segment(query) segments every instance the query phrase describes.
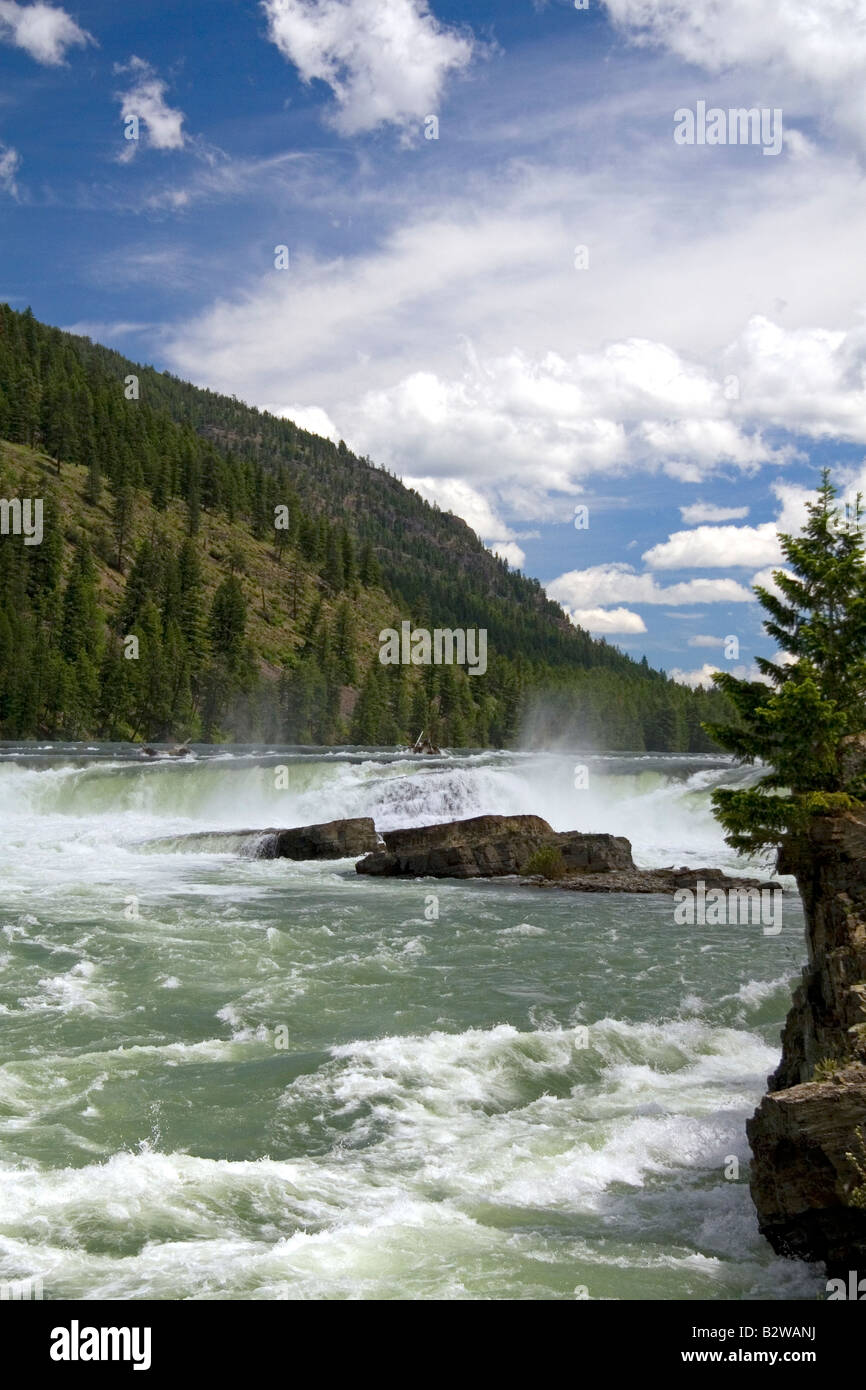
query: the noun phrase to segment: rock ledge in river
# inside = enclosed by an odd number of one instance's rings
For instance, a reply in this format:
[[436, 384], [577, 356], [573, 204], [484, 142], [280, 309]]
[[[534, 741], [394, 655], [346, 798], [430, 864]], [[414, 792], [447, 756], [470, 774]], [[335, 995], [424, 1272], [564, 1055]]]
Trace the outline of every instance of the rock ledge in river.
[[463, 820], [383, 833], [384, 849], [373, 852], [355, 866], [360, 874], [389, 876], [472, 878], [520, 875], [536, 850], [546, 846], [558, 847], [567, 871], [601, 874], [614, 870], [634, 871], [629, 840], [606, 834], [556, 833], [542, 817], [530, 815], [482, 815]]

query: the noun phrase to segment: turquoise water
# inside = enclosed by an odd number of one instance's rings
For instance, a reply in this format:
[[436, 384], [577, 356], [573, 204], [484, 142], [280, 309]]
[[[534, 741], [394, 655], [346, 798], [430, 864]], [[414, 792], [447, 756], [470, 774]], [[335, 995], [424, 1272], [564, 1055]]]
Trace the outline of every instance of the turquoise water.
[[0, 1037], [0, 1279], [42, 1276], [47, 1299], [574, 1299], [728, 1299], [813, 1297], [825, 1284], [808, 1266], [776, 1259], [758, 1233], [750, 1200], [744, 1126], [778, 1057], [778, 1033], [804, 953], [800, 902], [786, 896], [782, 934], [768, 938], [757, 926], [676, 927], [669, 897], [586, 896], [501, 882], [386, 881], [357, 876], [351, 861], [322, 864], [254, 860], [233, 840], [185, 845], [189, 831], [253, 829], [370, 813], [380, 828], [490, 812], [539, 812], [558, 827], [627, 833], [640, 863], [734, 865], [709, 813], [709, 789], [734, 775], [726, 763], [661, 757], [590, 759], [590, 789], [574, 790], [574, 755], [485, 754], [422, 762], [359, 749], [353, 753], [228, 750], [190, 764], [129, 762], [118, 748], [0, 748]]

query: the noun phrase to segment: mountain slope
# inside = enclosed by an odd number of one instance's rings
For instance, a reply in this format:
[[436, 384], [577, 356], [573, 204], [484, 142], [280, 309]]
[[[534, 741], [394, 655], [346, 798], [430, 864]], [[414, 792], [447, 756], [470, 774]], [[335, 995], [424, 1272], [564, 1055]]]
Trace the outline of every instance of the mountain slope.
[[[127, 360], [118, 354], [0, 306], [0, 440], [0, 496], [45, 499], [45, 536], [39, 547], [11, 535], [0, 537], [0, 735], [269, 737], [302, 742], [401, 742], [425, 726], [444, 744], [498, 745], [516, 740], [527, 717], [540, 738], [559, 736], [610, 747], [709, 748], [699, 722], [720, 712], [716, 693], [690, 692], [571, 625], [536, 582], [508, 570], [462, 521], [429, 505], [385, 470], [285, 421]], [[383, 667], [378, 660], [380, 630], [405, 620], [427, 628], [486, 628], [490, 655], [487, 675], [472, 677], [459, 667]]]

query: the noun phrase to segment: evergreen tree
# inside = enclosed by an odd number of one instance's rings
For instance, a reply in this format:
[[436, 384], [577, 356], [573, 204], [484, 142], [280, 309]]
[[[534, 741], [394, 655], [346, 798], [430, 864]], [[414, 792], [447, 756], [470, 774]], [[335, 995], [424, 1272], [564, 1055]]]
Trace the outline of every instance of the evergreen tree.
[[835, 502], [836, 491], [825, 469], [816, 500], [807, 505], [808, 518], [802, 536], [780, 535], [781, 548], [792, 572], [773, 571], [780, 597], [759, 586], [755, 591], [769, 616], [763, 626], [789, 656], [789, 663], [759, 658], [758, 664], [768, 683], [737, 679], [727, 672], [714, 675], [715, 684], [726, 694], [739, 717], [737, 723], [707, 725], [715, 740], [744, 763], [762, 762], [768, 769], [752, 789], [718, 789], [712, 801], [729, 843], [739, 851], [753, 851], [777, 845], [786, 834], [802, 832], [816, 813], [853, 806], [866, 792], [866, 784], [852, 782], [843, 769], [841, 739], [866, 731], [866, 570], [860, 499], [843, 513]]
[[112, 528], [117, 548], [115, 566], [120, 574], [124, 573], [125, 560], [124, 553], [126, 544], [134, 523], [135, 495], [134, 490], [127, 485], [123, 485], [115, 496], [112, 513]]

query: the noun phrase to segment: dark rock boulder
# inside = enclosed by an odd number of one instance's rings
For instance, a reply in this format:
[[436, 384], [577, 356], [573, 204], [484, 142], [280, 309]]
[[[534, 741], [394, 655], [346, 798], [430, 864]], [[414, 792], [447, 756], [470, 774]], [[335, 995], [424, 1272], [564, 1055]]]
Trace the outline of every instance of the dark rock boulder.
[[269, 838], [263, 841], [258, 851], [258, 858], [287, 858], [296, 860], [350, 858], [369, 853], [377, 848], [379, 841], [373, 820], [368, 817], [357, 817], [293, 828], [261, 832]]
[[484, 815], [463, 820], [383, 833], [384, 849], [372, 853], [355, 865], [358, 873], [391, 876], [474, 878], [518, 875], [524, 872], [534, 853], [541, 848], [553, 845], [560, 850], [566, 870], [601, 873], [614, 869], [633, 869], [629, 842], [619, 837], [569, 832], [558, 834], [541, 817], [529, 815], [506, 816]]
[[830, 1079], [802, 1084], [766, 1095], [746, 1128], [754, 1156], [751, 1171], [751, 1191], [759, 1216], [761, 1230], [779, 1254], [825, 1263], [830, 1276], [845, 1276], [850, 1268], [866, 1272], [866, 1209], [852, 1204], [854, 1189], [862, 1184], [866, 1154], [857, 1132], [866, 1135], [866, 1066], [853, 1062]]
[[372, 818], [360, 817], [285, 829], [277, 828], [209, 831], [149, 842], [157, 847], [166, 843], [175, 848], [230, 850], [250, 858], [331, 859], [357, 857], [376, 849], [380, 843]]

